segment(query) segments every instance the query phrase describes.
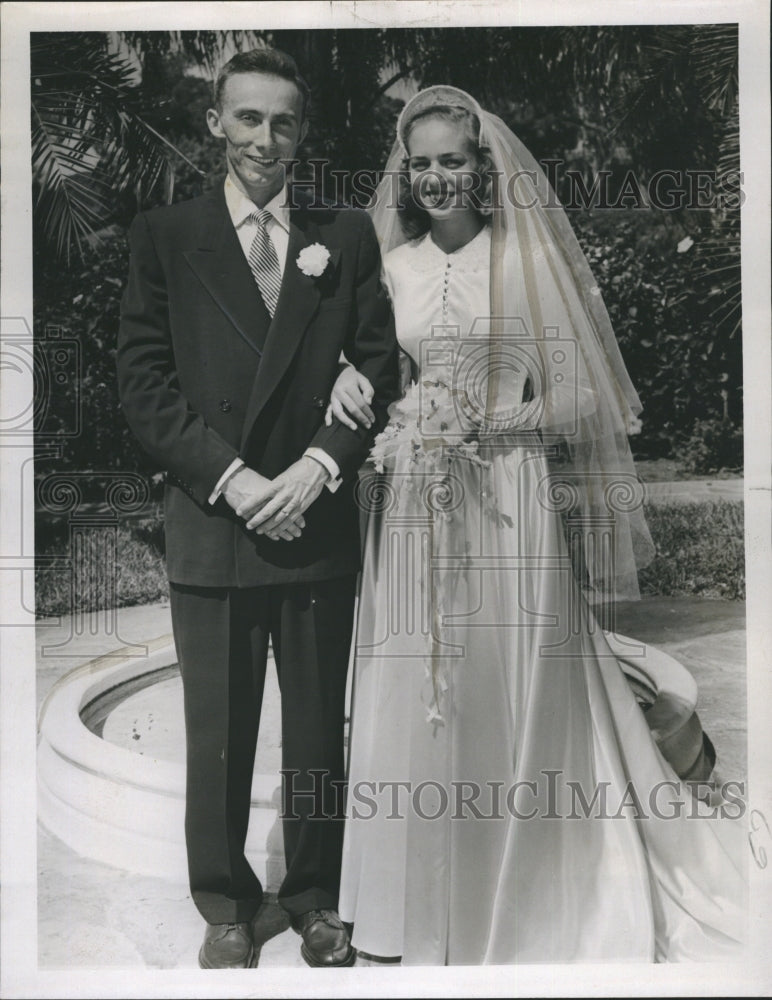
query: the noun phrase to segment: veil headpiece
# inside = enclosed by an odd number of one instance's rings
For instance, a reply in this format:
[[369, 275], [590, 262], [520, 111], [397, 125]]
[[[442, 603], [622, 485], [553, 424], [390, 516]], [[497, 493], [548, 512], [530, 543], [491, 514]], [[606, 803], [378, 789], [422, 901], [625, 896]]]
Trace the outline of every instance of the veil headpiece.
[[480, 131], [477, 138], [482, 145], [482, 120], [483, 112], [477, 101], [469, 94], [455, 87], [444, 85], [439, 85], [420, 91], [403, 106], [397, 121], [397, 139], [403, 151], [403, 156], [407, 154], [407, 128], [418, 117], [439, 107], [450, 107], [469, 112], [477, 116], [480, 126]]
[[[540, 165], [499, 117], [484, 110], [470, 94], [448, 85], [425, 88], [407, 102], [399, 115], [395, 140], [385, 170], [369, 209], [384, 256], [408, 239], [401, 226], [396, 180], [404, 170], [411, 122], [433, 110], [452, 108], [473, 114], [479, 123], [478, 146], [484, 147], [491, 164], [491, 224], [490, 317], [475, 327], [484, 330], [489, 356], [484, 389], [485, 423], [492, 433], [539, 430], [551, 471], [540, 485], [538, 501], [565, 516], [577, 576], [597, 601], [639, 597], [637, 569], [651, 561], [655, 550], [642, 512], [644, 492], [635, 472], [627, 436], [635, 428], [642, 406], [627, 372], [602, 297], [570, 223]], [[507, 366], [527, 370], [532, 399], [522, 398], [522, 379], [507, 380]]]

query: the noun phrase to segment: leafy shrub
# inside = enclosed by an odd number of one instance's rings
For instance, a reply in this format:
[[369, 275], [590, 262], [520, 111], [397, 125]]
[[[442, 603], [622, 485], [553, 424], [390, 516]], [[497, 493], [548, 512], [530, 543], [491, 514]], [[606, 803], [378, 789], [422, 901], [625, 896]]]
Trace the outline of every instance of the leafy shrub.
[[101, 245], [88, 250], [79, 266], [63, 271], [43, 252], [36, 261], [34, 276], [34, 332], [38, 343], [53, 334], [76, 340], [80, 348], [82, 372], [78, 381], [49, 386], [52, 412], [68, 412], [77, 405], [82, 429], [79, 436], [60, 438], [61, 455], [53, 459], [40, 455], [35, 467], [38, 473], [70, 469], [103, 471], [110, 470], [130, 470], [149, 475], [157, 470], [142, 450], [128, 426], [119, 405], [115, 359], [121, 297], [128, 273], [128, 248], [126, 236], [120, 229], [107, 233]]
[[708, 474], [728, 470], [736, 470], [743, 465], [743, 435], [742, 428], [725, 419], [696, 420], [691, 434], [680, 447], [680, 469], [687, 474]]
[[[117, 528], [117, 556], [115, 582], [115, 606], [119, 607], [151, 603], [168, 598], [168, 585], [163, 558], [162, 525], [159, 518], [152, 525], [147, 521], [130, 521]], [[68, 542], [61, 538], [39, 548], [35, 572], [36, 612], [39, 617], [94, 611], [105, 607], [108, 594], [106, 573], [94, 573], [92, 578], [73, 582], [70, 572], [58, 566], [47, 566], [46, 557], [68, 554]]]
[[627, 367], [643, 404], [642, 433], [631, 441], [637, 458], [677, 457], [687, 429], [696, 421], [720, 420], [726, 408], [730, 419], [739, 423], [742, 419], [742, 341], [715, 322], [696, 285], [694, 264], [681, 251], [683, 231], [654, 212], [596, 212], [573, 214], [571, 219], [601, 291]]

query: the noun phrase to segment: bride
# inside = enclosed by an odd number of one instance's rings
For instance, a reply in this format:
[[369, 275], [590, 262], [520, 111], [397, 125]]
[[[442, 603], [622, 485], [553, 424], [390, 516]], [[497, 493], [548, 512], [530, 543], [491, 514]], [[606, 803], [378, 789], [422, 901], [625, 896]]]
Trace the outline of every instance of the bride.
[[[339, 910], [361, 955], [416, 965], [591, 961], [668, 961], [726, 956], [741, 938], [743, 878], [737, 850], [741, 826], [726, 809], [697, 800], [661, 754], [590, 604], [638, 595], [636, 570], [653, 552], [626, 438], [641, 408], [622, 361], [602, 300], [573, 232], [536, 162], [506, 126], [463, 91], [441, 85], [419, 92], [401, 112], [395, 145], [372, 209], [409, 384], [371, 452], [372, 472], [360, 479], [360, 501], [369, 512], [356, 642], [347, 816]], [[337, 382], [330, 410], [342, 420], [370, 421], [368, 381], [349, 367]]]

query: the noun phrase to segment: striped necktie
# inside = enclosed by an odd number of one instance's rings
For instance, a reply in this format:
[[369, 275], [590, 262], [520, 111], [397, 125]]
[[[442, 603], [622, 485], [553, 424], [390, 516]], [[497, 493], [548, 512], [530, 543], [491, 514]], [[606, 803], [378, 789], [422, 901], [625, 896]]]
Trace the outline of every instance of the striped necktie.
[[269, 314], [273, 317], [279, 295], [281, 284], [281, 272], [275, 247], [267, 231], [267, 223], [273, 217], [268, 210], [261, 210], [251, 214], [250, 219], [258, 228], [248, 254], [248, 262]]

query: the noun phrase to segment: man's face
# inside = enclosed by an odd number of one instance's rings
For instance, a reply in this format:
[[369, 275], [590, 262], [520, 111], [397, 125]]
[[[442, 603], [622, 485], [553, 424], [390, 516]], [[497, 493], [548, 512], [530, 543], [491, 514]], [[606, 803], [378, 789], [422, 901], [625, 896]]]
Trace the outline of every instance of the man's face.
[[293, 82], [276, 76], [259, 73], [237, 73], [226, 79], [222, 92], [220, 109], [210, 109], [207, 113], [207, 123], [212, 134], [226, 140], [226, 154], [229, 174], [237, 187], [261, 208], [283, 187], [285, 181], [286, 161], [293, 159], [297, 148], [305, 136], [307, 127], [302, 114], [302, 96]]

